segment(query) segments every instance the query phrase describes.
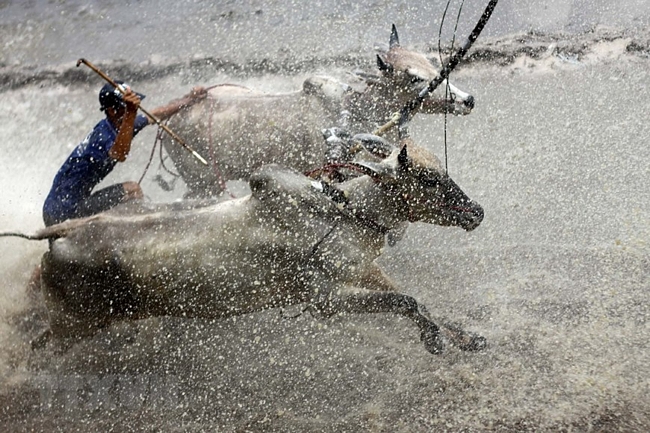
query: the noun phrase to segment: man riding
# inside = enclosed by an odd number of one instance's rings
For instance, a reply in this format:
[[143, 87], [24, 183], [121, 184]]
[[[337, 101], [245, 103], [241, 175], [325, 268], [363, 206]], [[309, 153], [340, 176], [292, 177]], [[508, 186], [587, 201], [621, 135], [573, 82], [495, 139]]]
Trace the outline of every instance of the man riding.
[[[112, 185], [94, 192], [93, 190], [113, 169], [118, 162], [123, 162], [130, 152], [132, 140], [144, 127], [155, 122], [144, 115], [137, 113], [139, 105], [144, 95], [134, 92], [129, 85], [121, 81], [117, 81], [123, 92], [109, 84], [104, 85], [99, 93], [100, 110], [106, 115], [74, 150], [57, 173], [43, 207], [43, 217], [46, 227], [69, 219], [85, 217], [105, 211], [121, 203], [143, 197], [142, 191], [138, 183], [129, 181]], [[207, 96], [207, 90], [202, 87], [195, 87], [189, 94], [166, 105], [151, 110], [151, 114], [161, 120], [165, 120], [183, 108], [190, 106]]]

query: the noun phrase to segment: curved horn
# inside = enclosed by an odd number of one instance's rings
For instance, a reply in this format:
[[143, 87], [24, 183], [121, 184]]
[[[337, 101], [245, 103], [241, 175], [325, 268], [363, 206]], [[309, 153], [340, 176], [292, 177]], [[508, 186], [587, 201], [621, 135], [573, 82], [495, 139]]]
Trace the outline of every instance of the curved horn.
[[411, 164], [410, 158], [409, 158], [407, 150], [407, 145], [405, 144], [402, 148], [398, 156], [398, 163], [400, 167], [406, 168], [410, 166]]
[[380, 71], [383, 72], [390, 74], [393, 72], [393, 68], [391, 64], [387, 63], [378, 53], [377, 55], [377, 65]]
[[398, 33], [397, 32], [395, 24], [392, 24], [391, 36], [390, 37], [389, 48], [391, 49], [395, 47], [399, 47], [400, 46]]

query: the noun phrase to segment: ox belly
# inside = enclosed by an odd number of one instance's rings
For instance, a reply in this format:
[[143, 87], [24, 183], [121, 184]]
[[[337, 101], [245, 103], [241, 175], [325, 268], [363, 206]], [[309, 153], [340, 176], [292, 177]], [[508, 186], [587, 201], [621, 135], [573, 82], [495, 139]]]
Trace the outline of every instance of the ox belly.
[[71, 231], [66, 237], [55, 241], [43, 260], [43, 282], [45, 297], [51, 316], [52, 332], [61, 335], [87, 335], [115, 320], [165, 315], [212, 318], [229, 316], [303, 302], [313, 296], [305, 285], [305, 277], [312, 249], [330, 230], [330, 222], [306, 217], [299, 209], [284, 212], [281, 218], [271, 218], [266, 202], [261, 213], [257, 209], [261, 205], [254, 196], [197, 210], [121, 217], [99, 216]]

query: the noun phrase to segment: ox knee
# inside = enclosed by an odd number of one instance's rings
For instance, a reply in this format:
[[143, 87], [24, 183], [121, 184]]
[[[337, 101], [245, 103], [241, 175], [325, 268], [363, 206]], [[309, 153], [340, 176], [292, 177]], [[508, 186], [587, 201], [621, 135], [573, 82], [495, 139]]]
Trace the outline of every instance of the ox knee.
[[389, 301], [393, 307], [393, 311], [396, 313], [408, 316], [419, 314], [419, 305], [416, 300], [412, 297], [404, 295], [398, 295]]

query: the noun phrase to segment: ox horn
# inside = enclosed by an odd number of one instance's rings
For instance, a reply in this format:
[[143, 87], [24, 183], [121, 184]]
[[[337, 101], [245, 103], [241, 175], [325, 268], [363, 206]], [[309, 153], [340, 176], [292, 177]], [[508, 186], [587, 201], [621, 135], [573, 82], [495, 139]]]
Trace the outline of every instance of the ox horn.
[[411, 166], [411, 161], [408, 155], [407, 149], [407, 145], [405, 144], [404, 144], [397, 158], [399, 166], [404, 167], [402, 168], [407, 168]]
[[377, 62], [377, 66], [380, 71], [385, 73], [392, 74], [393, 72], [393, 66], [385, 60], [379, 54], [376, 56]]
[[479, 36], [486, 24], [489, 20], [499, 0], [490, 0], [479, 20], [465, 42], [461, 47], [447, 62], [443, 67], [438, 76], [429, 83], [415, 98], [402, 108], [398, 115], [394, 116], [389, 122], [377, 129], [374, 133], [380, 135], [389, 129], [396, 125], [401, 126], [407, 123], [412, 112], [420, 106], [428, 94], [433, 92], [450, 74], [465, 55]]
[[380, 164], [369, 162], [350, 162], [349, 165], [353, 167], [362, 174], [367, 175], [376, 180], [380, 180], [382, 177], [381, 172], [382, 174], [382, 169]]
[[357, 134], [352, 137], [352, 149], [355, 150], [365, 149], [373, 155], [382, 159], [387, 158], [392, 153], [395, 148], [395, 146], [386, 140], [379, 136], [371, 134], [361, 133], [363, 134]]
[[395, 47], [399, 47], [400, 45], [398, 33], [395, 24], [392, 24], [391, 34], [389, 44], [389, 48], [391, 49]]

